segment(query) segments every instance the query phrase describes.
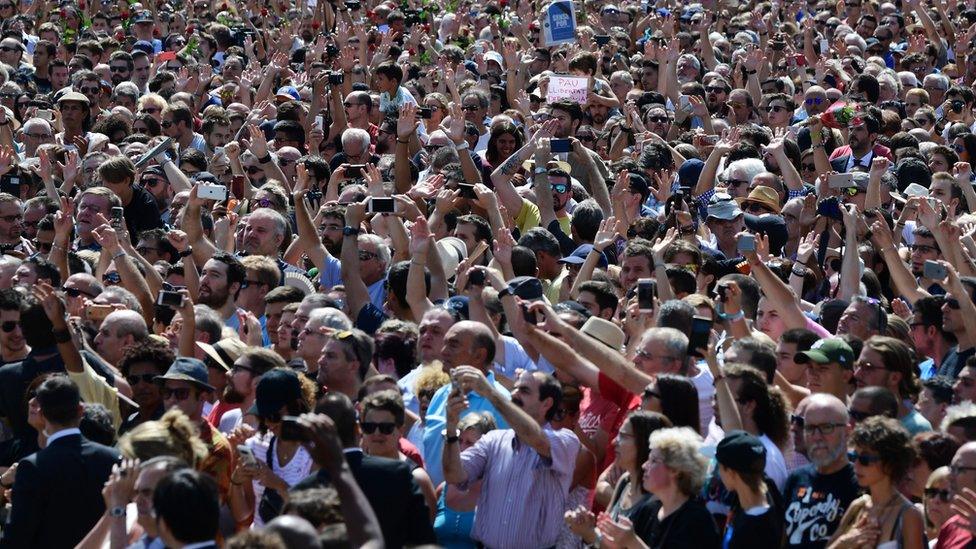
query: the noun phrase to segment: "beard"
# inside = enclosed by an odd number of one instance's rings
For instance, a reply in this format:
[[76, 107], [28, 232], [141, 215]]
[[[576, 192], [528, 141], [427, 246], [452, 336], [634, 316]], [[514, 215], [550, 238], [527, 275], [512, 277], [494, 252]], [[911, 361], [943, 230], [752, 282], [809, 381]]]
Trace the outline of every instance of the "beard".
[[216, 310], [221, 308], [227, 301], [229, 297], [229, 293], [226, 287], [220, 290], [211, 289], [209, 293], [205, 294], [201, 292], [198, 298], [198, 303], [206, 305]]
[[[822, 468], [836, 461], [846, 450], [846, 446], [842, 444], [832, 449], [828, 446], [824, 444], [817, 444], [811, 445], [807, 444], [807, 457], [815, 467]], [[819, 457], [814, 457], [814, 451], [819, 450]]]
[[228, 383], [225, 387], [220, 401], [230, 404], [240, 404], [245, 401], [246, 395], [238, 391], [234, 388], [232, 383]]

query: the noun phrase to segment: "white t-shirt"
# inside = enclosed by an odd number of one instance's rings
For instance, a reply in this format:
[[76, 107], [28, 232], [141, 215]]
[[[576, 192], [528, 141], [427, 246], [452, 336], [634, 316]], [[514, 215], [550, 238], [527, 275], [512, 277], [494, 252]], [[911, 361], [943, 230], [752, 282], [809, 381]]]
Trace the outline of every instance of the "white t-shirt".
[[[314, 461], [304, 446], [298, 446], [297, 450], [289, 462], [283, 466], [279, 463], [277, 451], [272, 452], [271, 469], [279, 477], [289, 486], [293, 486], [310, 474]], [[255, 458], [263, 463], [267, 463], [268, 446], [272, 439], [272, 434], [268, 432], [263, 435], [258, 434], [248, 439], [245, 443], [253, 451]], [[253, 484], [255, 499], [254, 521], [251, 528], [262, 526], [264, 524], [258, 512], [258, 507], [262, 498], [264, 486], [254, 479]]]
[[707, 365], [703, 362], [698, 362], [696, 365], [698, 372], [691, 380], [697, 389], [699, 402], [700, 426], [700, 432], [704, 434], [708, 432], [708, 428], [714, 414], [712, 401], [715, 393], [714, 383], [714, 379]]

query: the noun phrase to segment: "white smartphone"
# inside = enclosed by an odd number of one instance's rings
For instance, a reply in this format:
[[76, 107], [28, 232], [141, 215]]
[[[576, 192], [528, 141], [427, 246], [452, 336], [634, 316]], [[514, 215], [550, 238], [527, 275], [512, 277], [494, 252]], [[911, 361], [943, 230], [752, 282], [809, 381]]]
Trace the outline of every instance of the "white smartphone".
[[245, 464], [245, 466], [257, 466], [257, 460], [251, 448], [245, 445], [238, 445], [237, 448], [238, 453], [242, 460]]
[[198, 193], [199, 198], [222, 201], [227, 199], [227, 187], [223, 185], [209, 184], [204, 184], [199, 186]]

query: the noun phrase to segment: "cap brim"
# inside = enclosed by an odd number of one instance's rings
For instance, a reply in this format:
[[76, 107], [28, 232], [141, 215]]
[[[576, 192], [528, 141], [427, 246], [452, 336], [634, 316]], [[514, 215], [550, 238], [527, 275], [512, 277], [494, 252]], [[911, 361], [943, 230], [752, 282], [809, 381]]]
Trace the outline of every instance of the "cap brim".
[[568, 256], [558, 260], [559, 263], [567, 264], [580, 265], [584, 263], [586, 259], [575, 256]]
[[214, 360], [218, 364], [223, 367], [225, 371], [229, 372], [230, 368], [224, 361], [214, 347], [208, 343], [197, 341], [196, 344], [208, 357]]
[[194, 378], [187, 375], [179, 374], [165, 374], [167, 375], [157, 376], [153, 379], [159, 381], [171, 380], [176, 381], [185, 381], [193, 384], [205, 390], [213, 392], [215, 388], [209, 384], [203, 383]]
[[828, 364], [832, 361], [823, 353], [817, 350], [811, 350], [796, 353], [793, 360], [797, 363], [806, 363], [813, 362], [819, 364]]

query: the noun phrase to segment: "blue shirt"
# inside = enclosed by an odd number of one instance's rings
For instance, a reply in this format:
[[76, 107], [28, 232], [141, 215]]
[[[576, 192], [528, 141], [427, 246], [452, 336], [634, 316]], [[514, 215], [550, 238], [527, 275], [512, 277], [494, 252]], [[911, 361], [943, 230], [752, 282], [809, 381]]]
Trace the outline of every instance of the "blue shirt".
[[[446, 426], [446, 411], [448, 398], [453, 386], [449, 383], [438, 390], [431, 399], [426, 416], [422, 451], [427, 471], [435, 487], [444, 481], [442, 465], [442, 455], [444, 443], [444, 437], [443, 432]], [[494, 417], [497, 429], [508, 429], [508, 425], [499, 412], [486, 398], [471, 391], [467, 396], [469, 407], [460, 414], [461, 419], [470, 412], [488, 412]], [[503, 394], [506, 398], [510, 398], [510, 392], [495, 380], [493, 372], [488, 372], [487, 377], [495, 390]]]

